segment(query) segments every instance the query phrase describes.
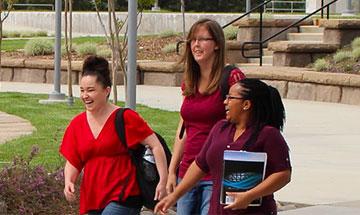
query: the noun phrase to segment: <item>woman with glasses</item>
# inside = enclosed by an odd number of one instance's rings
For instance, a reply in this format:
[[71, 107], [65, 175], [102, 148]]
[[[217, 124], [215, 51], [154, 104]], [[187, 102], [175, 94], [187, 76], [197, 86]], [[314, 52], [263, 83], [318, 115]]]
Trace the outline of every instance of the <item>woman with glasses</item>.
[[[209, 213], [213, 215], [230, 214], [245, 214], [258, 215], [262, 214], [270, 215], [277, 214], [277, 210], [274, 198], [273, 193], [285, 186], [290, 181], [291, 175], [291, 167], [288, 147], [280, 131], [283, 127], [285, 118], [285, 110], [279, 92], [274, 88], [257, 79], [243, 79], [231, 87], [227, 96], [224, 102], [226, 106], [226, 120], [219, 121], [212, 129], [201, 151], [189, 168], [180, 184], [176, 187], [175, 191], [159, 202], [155, 208], [155, 212], [159, 212], [163, 215], [171, 205], [175, 204], [176, 200], [195, 185], [201, 178], [210, 173], [212, 175], [213, 187], [213, 192], [211, 198]], [[265, 152], [267, 155], [267, 161], [264, 180], [253, 188], [243, 192], [239, 192], [225, 193], [234, 199], [234, 202], [227, 205], [220, 204], [220, 195], [222, 183], [223, 165], [223, 156], [225, 150], [244, 150], [252, 152]], [[252, 201], [262, 197], [262, 202], [260, 206], [248, 206]]]
[[[167, 190], [170, 194], [175, 188], [177, 183], [184, 177], [185, 173], [201, 149], [211, 129], [216, 122], [225, 118], [225, 108], [220, 90], [220, 84], [225, 64], [225, 42], [223, 30], [217, 22], [209, 19], [202, 19], [193, 24], [188, 34], [184, 54], [180, 62], [184, 65], [184, 81], [182, 85], [184, 100], [180, 111], [181, 117], [174, 145], [172, 159], [169, 168], [169, 173], [167, 185]], [[202, 178], [198, 184], [177, 202], [177, 214], [187, 215], [190, 214], [207, 214], [212, 190], [211, 176], [208, 174]], [[230, 73], [227, 83], [230, 86], [240, 79], [244, 78], [244, 74], [236, 67]], [[185, 133], [183, 137], [179, 139], [179, 133], [183, 124], [185, 128]]]

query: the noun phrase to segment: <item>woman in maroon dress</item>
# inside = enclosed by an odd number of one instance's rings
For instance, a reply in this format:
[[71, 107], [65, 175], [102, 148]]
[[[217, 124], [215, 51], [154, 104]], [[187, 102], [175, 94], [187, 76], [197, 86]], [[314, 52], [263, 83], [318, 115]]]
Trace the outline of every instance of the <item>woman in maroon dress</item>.
[[[188, 190], [192, 187], [205, 175], [211, 173], [213, 184], [213, 191], [210, 204], [209, 214], [213, 215], [230, 214], [261, 214], [272, 215], [277, 213], [276, 205], [274, 200], [273, 193], [283, 187], [290, 181], [291, 173], [291, 168], [289, 156], [288, 147], [283, 137], [280, 132], [284, 124], [285, 114], [284, 107], [279, 94], [275, 88], [269, 86], [257, 79], [243, 79], [231, 87], [227, 98], [224, 102], [227, 110], [226, 115], [226, 120], [219, 121], [212, 129], [206, 142], [201, 151], [189, 168], [180, 184], [176, 187], [175, 191], [157, 204], [155, 212], [165, 213], [170, 206]], [[264, 181], [253, 188], [244, 192], [232, 193], [226, 193], [235, 199], [234, 203], [225, 206], [220, 204], [220, 193], [222, 181], [223, 163], [223, 155], [225, 150], [244, 150], [254, 152], [263, 152], [267, 153], [267, 162]], [[261, 197], [263, 201], [260, 206], [249, 206], [250, 202]]]
[[[124, 214], [128, 215], [140, 213], [141, 205], [140, 191], [136, 180], [135, 167], [132, 163], [127, 149], [124, 144], [120, 142], [115, 129], [115, 115], [119, 107], [108, 102], [108, 98], [111, 90], [111, 84], [108, 63], [106, 59], [94, 56], [90, 56], [84, 61], [80, 84], [80, 97], [85, 107], [85, 111], [74, 117], [66, 129], [60, 149], [60, 153], [65, 157], [66, 161], [64, 173], [65, 177], [65, 184], [64, 193], [67, 200], [72, 202], [75, 198], [75, 183], [80, 173], [83, 172], [80, 190], [80, 214]], [[127, 144], [129, 148], [135, 148], [140, 144], [144, 144], [149, 146], [153, 152], [160, 177], [160, 181], [157, 187], [155, 199], [160, 199], [165, 196], [166, 192], [165, 188], [167, 179], [166, 160], [164, 152], [161, 145], [153, 131], [141, 117], [135, 111], [129, 110], [124, 112], [125, 129]], [[121, 193], [122, 198], [118, 199]]]

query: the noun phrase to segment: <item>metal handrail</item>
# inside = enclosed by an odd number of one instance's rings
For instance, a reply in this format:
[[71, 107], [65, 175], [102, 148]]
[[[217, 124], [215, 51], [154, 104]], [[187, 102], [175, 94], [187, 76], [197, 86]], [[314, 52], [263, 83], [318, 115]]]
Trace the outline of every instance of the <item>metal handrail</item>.
[[[266, 39], [252, 42], [245, 42], [243, 43], [241, 48], [242, 54], [244, 58], [260, 58], [260, 66], [262, 66], [262, 48], [264, 44], [265, 43], [284, 32], [294, 26], [300, 23], [306, 19], [320, 11], [322, 11], [326, 6], [327, 10], [327, 19], [329, 19], [329, 6], [339, 0], [334, 0], [332, 1], [311, 13], [299, 20], [286, 27], [278, 32], [267, 38]], [[245, 56], [244, 50], [245, 50], [246, 45], [250, 45], [251, 44], [259, 44], [260, 46], [261, 51], [259, 53], [261, 54], [258, 56]], [[323, 0], [322, 0], [322, 4], [323, 2]], [[262, 25], [261, 22], [260, 25]], [[262, 21], [261, 19], [260, 22]]]

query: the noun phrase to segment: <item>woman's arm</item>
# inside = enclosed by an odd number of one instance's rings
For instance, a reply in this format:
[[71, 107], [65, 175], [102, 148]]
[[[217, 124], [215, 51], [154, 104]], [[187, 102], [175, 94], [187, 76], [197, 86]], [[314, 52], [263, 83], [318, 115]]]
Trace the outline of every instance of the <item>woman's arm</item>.
[[285, 170], [283, 171], [274, 173], [269, 176], [261, 183], [252, 189], [249, 190], [245, 192], [228, 192], [227, 194], [234, 197], [235, 199], [234, 203], [227, 205], [229, 206], [223, 207], [226, 209], [243, 209], [247, 208], [250, 203], [254, 200], [261, 197], [272, 194], [273, 193], [280, 189], [290, 182], [291, 178], [291, 170]]
[[155, 195], [154, 200], [159, 200], [163, 198], [166, 194], [166, 185], [168, 173], [167, 170], [167, 163], [165, 154], [164, 150], [155, 133], [153, 133], [142, 141], [142, 144], [147, 145], [149, 146], [154, 156], [156, 165], [160, 178], [160, 180], [157, 186]]
[[206, 175], [206, 173], [202, 171], [196, 163], [195, 160], [190, 166], [187, 171], [184, 177], [172, 193], [160, 201], [156, 206], [154, 210], [155, 213], [160, 212], [158, 213], [165, 214], [166, 214], [167, 210], [173, 205], [175, 204], [178, 199], [194, 186], [195, 186], [198, 181]]
[[176, 134], [174, 143], [172, 156], [171, 161], [169, 167], [169, 173], [166, 188], [168, 194], [174, 191], [175, 188], [177, 183], [177, 170], [180, 162], [182, 158], [186, 136], [186, 132], [180, 140], [180, 137], [179, 137], [181, 129], [183, 125], [183, 120], [181, 116], [180, 115], [180, 119]]
[[76, 199], [75, 192], [75, 183], [78, 177], [79, 173], [79, 171], [68, 161], [66, 161], [64, 172], [65, 183], [64, 192], [66, 199], [70, 202], [74, 201]]

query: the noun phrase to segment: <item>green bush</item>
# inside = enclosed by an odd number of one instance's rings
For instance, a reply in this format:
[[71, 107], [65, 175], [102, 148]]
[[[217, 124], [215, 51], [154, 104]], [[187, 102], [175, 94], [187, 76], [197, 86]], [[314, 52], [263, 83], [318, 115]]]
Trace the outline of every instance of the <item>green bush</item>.
[[45, 55], [52, 54], [53, 52], [54, 45], [52, 41], [48, 39], [43, 39], [40, 38], [36, 39], [32, 39], [28, 41], [25, 45], [24, 49], [24, 53], [27, 55], [35, 56], [40, 55]]
[[83, 57], [87, 55], [95, 55], [97, 50], [96, 44], [92, 43], [85, 43], [77, 45], [75, 49], [78, 54]]
[[329, 62], [324, 59], [317, 59], [314, 64], [314, 67], [316, 71], [324, 71], [328, 69]]
[[3, 33], [3, 37], [6, 38], [16, 38], [20, 37], [21, 33], [18, 31], [4, 31]]
[[353, 58], [355, 61], [360, 60], [360, 46], [358, 47], [354, 49], [353, 48], [352, 54]]
[[176, 32], [172, 30], [166, 30], [159, 33], [159, 35], [160, 38], [166, 38], [178, 35], [179, 33]]
[[352, 56], [351, 52], [347, 51], [341, 51], [337, 52], [333, 57], [333, 61], [334, 59], [335, 63], [338, 63], [346, 60], [352, 58]]
[[352, 48], [355, 49], [360, 47], [360, 37], [358, 37], [354, 39], [351, 44]]
[[228, 40], [235, 40], [237, 37], [238, 28], [233, 26], [229, 26], [225, 28], [224, 31], [225, 39]]
[[170, 43], [172, 44], [168, 44], [160, 50], [163, 52], [164, 53], [172, 53], [176, 52], [176, 44], [174, 43]]
[[106, 47], [102, 48], [99, 48], [99, 49], [96, 54], [99, 56], [106, 58], [111, 58], [111, 54], [112, 54], [111, 50], [109, 48], [105, 48]]
[[45, 31], [36, 31], [35, 34], [35, 36], [40, 37], [44, 37], [48, 36], [48, 33]]

